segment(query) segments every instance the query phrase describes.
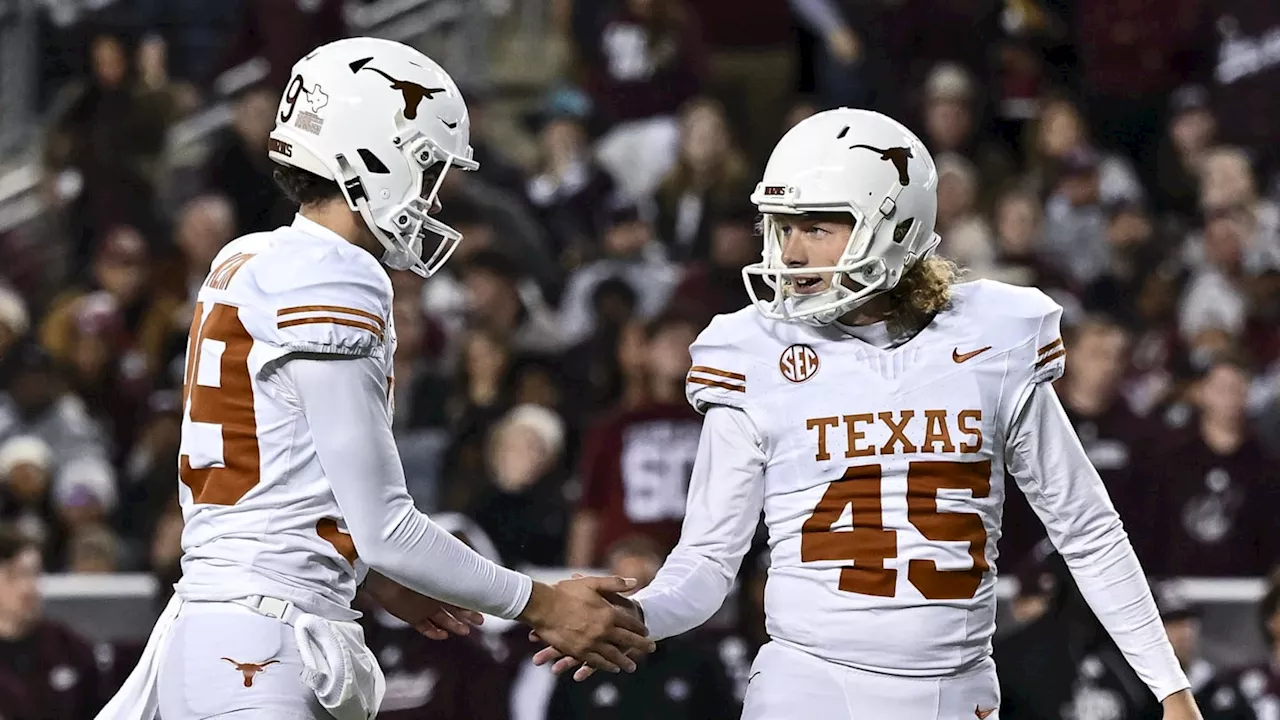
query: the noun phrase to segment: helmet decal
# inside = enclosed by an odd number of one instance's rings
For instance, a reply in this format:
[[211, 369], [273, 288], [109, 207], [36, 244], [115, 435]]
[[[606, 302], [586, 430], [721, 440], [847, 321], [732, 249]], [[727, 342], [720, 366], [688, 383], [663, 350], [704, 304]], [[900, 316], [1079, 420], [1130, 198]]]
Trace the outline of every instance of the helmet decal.
[[863, 144], [854, 144], [848, 149], [866, 149], [880, 154], [880, 159], [892, 163], [898, 172], [900, 185], [904, 187], [910, 184], [908, 168], [908, 160], [915, 156], [909, 147], [894, 147], [886, 149], [882, 149]]
[[297, 74], [290, 83], [283, 99], [288, 107], [280, 112], [280, 122], [287, 123], [292, 119], [298, 109], [298, 102], [305, 94], [308, 108], [300, 110], [295, 126], [313, 134], [319, 134], [324, 122], [320, 112], [329, 104], [329, 97], [322, 89], [319, 83], [314, 84], [311, 88], [306, 88], [306, 82], [301, 74]]
[[408, 120], [415, 120], [418, 115], [418, 109], [423, 99], [431, 100], [436, 93], [445, 93], [448, 89], [441, 87], [428, 88], [420, 84], [410, 81], [398, 79], [375, 67], [366, 66], [373, 58], [369, 57], [353, 62], [349, 65], [354, 73], [364, 70], [375, 72], [391, 82], [391, 88], [401, 93], [404, 103], [404, 117]]

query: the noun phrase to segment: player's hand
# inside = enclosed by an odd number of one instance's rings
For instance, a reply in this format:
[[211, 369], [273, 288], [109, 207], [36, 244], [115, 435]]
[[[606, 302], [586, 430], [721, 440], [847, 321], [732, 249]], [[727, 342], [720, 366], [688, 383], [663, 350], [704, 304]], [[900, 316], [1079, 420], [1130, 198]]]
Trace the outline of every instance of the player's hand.
[[1184, 689], [1165, 698], [1162, 703], [1164, 720], [1204, 720], [1190, 690]]
[[434, 640], [445, 640], [450, 634], [464, 636], [469, 634], [472, 627], [480, 626], [483, 622], [483, 617], [480, 613], [439, 601], [404, 587], [385, 577], [371, 571], [363, 589], [383, 609], [412, 626], [423, 635]]
[[[533, 657], [534, 664], [540, 666], [555, 662], [551, 669], [554, 675], [560, 675], [572, 669], [576, 668], [573, 676], [575, 681], [582, 682], [595, 673], [595, 669], [572, 657], [566, 655], [553, 647], [549, 646], [537, 652]], [[618, 594], [611, 593], [606, 597], [612, 604], [643, 622], [643, 614], [638, 605], [628, 598]], [[528, 638], [533, 642], [540, 642], [541, 640], [536, 631], [531, 631]], [[638, 651], [632, 650], [627, 652], [628, 657], [635, 658], [641, 655]], [[574, 577], [582, 577], [576, 573]]]
[[635, 580], [616, 577], [575, 577], [552, 586], [536, 582], [529, 602], [519, 619], [532, 627], [539, 639], [547, 643], [559, 653], [596, 669], [633, 672], [636, 666], [633, 658], [653, 651], [655, 644], [646, 638], [647, 629], [634, 613], [615, 604], [621, 597], [617, 594], [635, 588]]

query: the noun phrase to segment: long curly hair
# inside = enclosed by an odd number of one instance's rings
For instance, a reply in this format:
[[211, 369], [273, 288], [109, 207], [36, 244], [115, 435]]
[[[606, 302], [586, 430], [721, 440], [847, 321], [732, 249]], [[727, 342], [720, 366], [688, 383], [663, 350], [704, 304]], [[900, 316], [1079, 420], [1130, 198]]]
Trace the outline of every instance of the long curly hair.
[[953, 260], [933, 254], [917, 262], [905, 272], [897, 285], [888, 292], [891, 302], [885, 321], [891, 333], [897, 334], [917, 331], [936, 314], [949, 307], [952, 300], [952, 286], [962, 278], [963, 272]]

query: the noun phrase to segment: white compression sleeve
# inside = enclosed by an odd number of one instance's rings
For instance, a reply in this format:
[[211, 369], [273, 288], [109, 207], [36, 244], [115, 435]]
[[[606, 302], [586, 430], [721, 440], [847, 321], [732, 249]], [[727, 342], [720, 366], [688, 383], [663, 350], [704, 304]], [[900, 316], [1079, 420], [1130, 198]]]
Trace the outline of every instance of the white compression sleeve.
[[704, 623], [722, 606], [754, 535], [763, 505], [763, 469], [766, 457], [757, 429], [743, 410], [724, 406], [712, 406], [705, 417], [689, 488], [686, 514], [679, 543], [666, 560], [653, 582], [633, 597], [643, 611], [650, 637], [656, 640], [683, 633]]
[[386, 402], [386, 377], [376, 362], [370, 358], [322, 359], [294, 356], [279, 368], [307, 420], [320, 461], [360, 557], [372, 568], [405, 587], [446, 602], [512, 620], [523, 611], [532, 590], [531, 578], [499, 566], [481, 556], [413, 507], [392, 432]]
[[1065, 560], [1083, 596], [1140, 678], [1160, 700], [1190, 686], [1170, 646], [1142, 568], [1100, 477], [1089, 460], [1051, 384], [1042, 383], [1035, 387], [1012, 431], [1007, 450], [1008, 469], [1045, 526], [1052, 542]]

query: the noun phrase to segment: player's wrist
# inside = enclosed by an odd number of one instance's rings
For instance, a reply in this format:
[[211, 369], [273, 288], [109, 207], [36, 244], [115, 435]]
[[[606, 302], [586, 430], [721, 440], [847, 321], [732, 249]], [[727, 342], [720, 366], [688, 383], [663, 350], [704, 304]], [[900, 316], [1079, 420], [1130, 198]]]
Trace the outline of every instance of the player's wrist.
[[536, 628], [545, 621], [551, 611], [556, 591], [550, 585], [534, 580], [532, 584], [528, 599], [516, 620]]

